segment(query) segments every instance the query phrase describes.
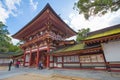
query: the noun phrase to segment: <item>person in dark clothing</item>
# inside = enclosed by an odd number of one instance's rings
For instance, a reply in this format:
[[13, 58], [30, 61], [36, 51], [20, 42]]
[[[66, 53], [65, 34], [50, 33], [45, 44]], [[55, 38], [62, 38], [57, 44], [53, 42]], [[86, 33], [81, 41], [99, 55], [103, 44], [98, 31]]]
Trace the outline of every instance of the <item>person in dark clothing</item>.
[[16, 68], [19, 68], [20, 62], [21, 61], [16, 61]]
[[9, 71], [11, 70], [12, 62], [12, 60], [11, 62], [10, 60], [8, 72]]
[[39, 69], [43, 69], [43, 64], [41, 60], [39, 63]]

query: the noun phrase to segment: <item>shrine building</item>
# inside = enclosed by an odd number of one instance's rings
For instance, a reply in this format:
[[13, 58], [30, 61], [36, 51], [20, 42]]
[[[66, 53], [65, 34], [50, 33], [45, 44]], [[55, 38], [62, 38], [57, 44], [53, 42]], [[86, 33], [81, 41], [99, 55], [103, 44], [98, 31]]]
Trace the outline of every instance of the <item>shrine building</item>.
[[38, 67], [39, 62], [42, 61], [44, 65], [44, 68], [48, 68], [71, 69], [82, 69], [99, 70], [112, 71], [116, 71], [120, 72], [120, 24], [108, 27], [103, 29], [88, 33], [87, 36], [87, 38], [80, 43], [77, 43], [73, 40], [66, 40], [66, 39], [75, 35], [77, 35], [77, 33], [68, 26], [55, 12], [51, 7], [48, 3], [37, 16], [31, 21], [26, 25], [19, 31], [15, 34], [12, 37], [20, 40], [24, 42], [20, 47], [24, 50], [24, 61], [23, 65], [25, 66], [32, 67]]
[[43, 10], [31, 21], [26, 25], [19, 31], [15, 34], [14, 33], [13, 38], [20, 39], [18, 40], [24, 41], [24, 45], [23, 43], [20, 47], [24, 50], [24, 66], [28, 66], [37, 67], [40, 60], [41, 61], [42, 61], [44, 65], [44, 67], [49, 67], [50, 57], [50, 52], [54, 50], [56, 50], [56, 48], [61, 48], [67, 46], [69, 46], [75, 44], [75, 41], [73, 40], [65, 40], [65, 39], [70, 37], [76, 35], [76, 32], [69, 27], [55, 12], [48, 3]]
[[51, 57], [50, 62], [50, 67], [53, 68], [75, 69], [81, 69], [94, 70], [98, 70], [111, 71], [120, 72], [120, 24], [112, 26], [102, 29], [93, 32], [89, 32], [87, 35], [87, 37], [82, 43], [76, 44], [72, 46], [67, 47], [60, 49], [57, 50], [50, 53], [52, 54], [49, 54], [55, 58], [52, 59]]

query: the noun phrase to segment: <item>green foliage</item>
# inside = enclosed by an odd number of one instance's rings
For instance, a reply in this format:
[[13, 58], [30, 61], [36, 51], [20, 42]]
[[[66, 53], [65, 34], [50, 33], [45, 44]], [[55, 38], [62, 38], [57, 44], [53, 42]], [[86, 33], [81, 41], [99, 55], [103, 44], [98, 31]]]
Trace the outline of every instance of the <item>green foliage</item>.
[[18, 46], [11, 44], [8, 45], [9, 51], [10, 52], [15, 52], [20, 50], [20, 48]]
[[75, 2], [75, 7], [74, 8], [78, 10], [80, 14], [84, 14], [84, 16], [87, 20], [90, 16], [95, 15], [97, 14], [98, 15], [103, 15], [109, 11], [114, 12], [112, 11], [117, 11], [120, 7], [120, 0], [79, 0], [76, 4]]
[[9, 35], [9, 33], [7, 29], [7, 25], [6, 27], [1, 21], [0, 23], [0, 52], [13, 52], [22, 51], [17, 45], [13, 45], [11, 39], [8, 35]]
[[80, 42], [86, 38], [87, 37], [87, 33], [91, 31], [90, 30], [89, 28], [86, 29], [84, 28], [80, 30], [79, 29], [76, 41], [79, 43]]
[[0, 23], [0, 43], [1, 41], [4, 42], [10, 42], [12, 40], [10, 39], [12, 38], [8, 37], [9, 33], [7, 29], [7, 25], [6, 27], [1, 21]]

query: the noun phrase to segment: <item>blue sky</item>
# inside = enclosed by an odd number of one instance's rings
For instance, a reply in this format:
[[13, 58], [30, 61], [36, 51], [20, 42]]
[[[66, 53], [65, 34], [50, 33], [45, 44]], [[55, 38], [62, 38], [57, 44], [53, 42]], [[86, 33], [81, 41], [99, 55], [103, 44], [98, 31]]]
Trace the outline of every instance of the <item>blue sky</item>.
[[[101, 16], [92, 16], [89, 20], [85, 20], [83, 14], [79, 14], [77, 11], [73, 10], [74, 3], [79, 0], [0, 0], [0, 21], [4, 22], [8, 27], [10, 34], [11, 35], [15, 34], [17, 32], [23, 27], [30, 21], [44, 8], [48, 2], [55, 11], [70, 27], [76, 31], [77, 31], [82, 28], [88, 28], [88, 26], [91, 30], [92, 31], [104, 28], [110, 26], [118, 24], [120, 24], [120, 10], [118, 10], [117, 12], [109, 13], [105, 14], [107, 15]], [[13, 38], [14, 43], [16, 42]]]
[[[68, 16], [67, 16], [73, 9], [74, 4], [75, 0], [65, 0], [64, 2], [60, 0], [17, 0], [20, 1], [19, 4], [15, 4], [14, 2], [16, 8], [18, 9], [16, 10], [13, 9], [12, 12], [13, 10], [14, 14], [15, 15], [9, 14], [9, 17], [5, 19], [5, 23], [8, 27], [9, 32], [12, 34], [14, 34], [19, 30], [30, 21], [44, 8], [47, 3], [49, 3], [54, 10], [55, 10], [58, 15], [60, 14], [61, 18], [66, 19], [67, 19]], [[6, 2], [4, 1], [2, 1], [2, 4]], [[8, 0], [10, 1], [12, 0]]]

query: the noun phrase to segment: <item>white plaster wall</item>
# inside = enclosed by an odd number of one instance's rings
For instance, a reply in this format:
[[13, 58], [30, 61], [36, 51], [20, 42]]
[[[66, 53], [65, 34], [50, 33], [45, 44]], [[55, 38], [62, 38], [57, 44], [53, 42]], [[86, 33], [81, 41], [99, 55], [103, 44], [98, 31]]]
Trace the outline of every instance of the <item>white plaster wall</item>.
[[60, 64], [54, 63], [54, 67], [58, 67], [61, 68], [62, 66], [62, 64], [58, 63]]
[[70, 63], [72, 64], [64, 64], [65, 67], [80, 67], [80, 64], [74, 64]]
[[53, 67], [53, 63], [50, 63], [50, 67]]
[[25, 63], [25, 66], [29, 66], [29, 63]]
[[62, 66], [62, 64], [57, 64], [57, 67], [61, 68]]
[[0, 59], [0, 64], [3, 63], [9, 63], [10, 61], [10, 59]]
[[53, 61], [53, 56], [50, 56], [50, 61]]
[[58, 64], [54, 63], [54, 67], [57, 67], [57, 65]]
[[28, 54], [27, 53], [25, 61], [28, 62], [29, 62], [30, 58], [30, 55]]
[[104, 43], [102, 45], [105, 57], [107, 62], [115, 62], [120, 61], [120, 41], [116, 41], [112, 42]]

